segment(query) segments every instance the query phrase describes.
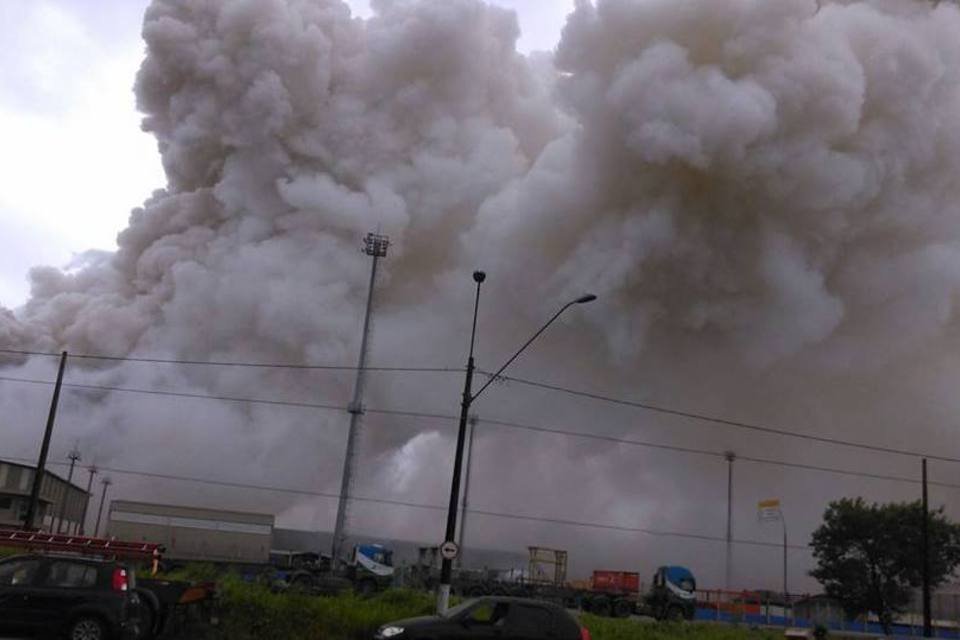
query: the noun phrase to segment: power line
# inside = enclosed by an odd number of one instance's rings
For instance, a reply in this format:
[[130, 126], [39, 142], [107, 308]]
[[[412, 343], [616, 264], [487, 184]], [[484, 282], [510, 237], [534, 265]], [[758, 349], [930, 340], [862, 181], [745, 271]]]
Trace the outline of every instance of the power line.
[[[107, 391], [162, 396], [255, 404], [339, 411], [347, 411], [346, 407], [338, 405], [265, 399], [259, 399], [229, 396], [219, 396], [181, 392], [155, 390], [97, 385], [88, 385], [73, 383], [62, 383], [64, 388], [86, 391]], [[13, 382], [51, 386], [54, 382], [40, 380], [0, 376], [0, 381]]]
[[[344, 365], [328, 365], [265, 363], [234, 361], [218, 361], [175, 359], [123, 356], [115, 356], [92, 354], [79, 354], [69, 353], [69, 359], [79, 359], [126, 362], [204, 366], [302, 370], [356, 371], [359, 367]], [[379, 366], [365, 366], [363, 371], [398, 372], [454, 373], [462, 372], [464, 368], [448, 367], [401, 367]], [[0, 349], [0, 354], [27, 356], [54, 357], [59, 358], [61, 354], [57, 353], [8, 349]]]
[[[797, 433], [783, 429], [710, 416], [698, 413], [664, 407], [652, 404], [609, 396], [516, 377], [501, 375], [499, 379], [525, 385], [623, 406], [631, 407], [662, 414], [680, 417], [742, 429], [834, 445], [844, 446], [883, 453], [920, 458], [926, 458], [945, 462], [960, 463], [960, 458], [907, 450], [855, 442], [825, 436]], [[491, 376], [489, 372], [479, 371], [482, 375]]]
[[[180, 392], [70, 383], [62, 383], [64, 388], [82, 391], [107, 391], [193, 399], [255, 404], [344, 412], [348, 411], [347, 407], [340, 405], [213, 395]], [[608, 436], [479, 417], [479, 422], [534, 432], [559, 435], [676, 452], [720, 458], [726, 456], [722, 452]], [[769, 459], [738, 454], [738, 459], [755, 463], [872, 479], [919, 484], [920, 480], [906, 477], [871, 473]], [[458, 417], [451, 414], [372, 408], [364, 408], [367, 413], [383, 415], [455, 421]], [[0, 381], [53, 386], [53, 382], [40, 380], [10, 377], [0, 377]], [[960, 489], [960, 485], [933, 481], [928, 484], [953, 489]]]
[[[522, 521], [536, 522], [586, 528], [644, 534], [657, 537], [675, 537], [715, 542], [727, 542], [725, 537], [676, 531], [666, 531], [637, 527], [633, 527], [509, 513], [481, 509], [467, 508], [468, 513], [490, 517]], [[123, 475], [129, 475], [246, 489], [338, 499], [340, 495], [332, 493], [242, 483], [134, 470], [113, 467], [99, 466], [100, 470]], [[350, 496], [354, 501], [438, 511], [445, 511], [448, 507], [407, 501], [361, 496]], [[783, 544], [763, 541], [739, 539], [732, 542], [743, 545], [782, 548]], [[805, 550], [809, 549], [809, 545], [788, 545], [789, 548]], [[20, 457], [12, 457], [6, 459], [28, 462], [33, 461]], [[68, 464], [57, 461], [49, 464], [64, 465]]]
[[[650, 442], [597, 434], [592, 434], [556, 428], [545, 427], [487, 418], [478, 416], [478, 422], [527, 431], [596, 440], [616, 444], [621, 444], [724, 459], [727, 453], [696, 448]], [[756, 457], [738, 454], [736, 459], [755, 463], [872, 479], [917, 484], [922, 483], [919, 479], [857, 471]], [[458, 417], [447, 414], [425, 413], [409, 411], [396, 411], [384, 409], [367, 409], [368, 413], [454, 420]], [[954, 489], [960, 489], [960, 484], [955, 484], [931, 481], [927, 484]]]
[[[783, 429], [738, 421], [585, 391], [512, 376], [500, 375], [497, 379], [613, 404], [725, 426], [781, 436], [896, 455], [925, 458], [946, 462], [960, 463], [960, 458], [861, 443], [830, 437], [799, 433]], [[115, 361], [185, 365], [308, 370], [356, 371], [359, 367], [340, 365], [322, 365], [186, 360], [88, 354], [71, 354], [70, 358]], [[73, 384], [68, 387], [159, 395], [310, 408], [345, 410], [347, 408], [307, 403], [252, 399], [113, 387]], [[453, 367], [364, 367], [364, 371], [396, 372], [459, 373], [464, 369]], [[0, 354], [31, 356], [60, 357], [59, 353], [6, 349], [0, 349]], [[0, 377], [0, 380], [39, 384], [53, 384], [40, 381], [18, 378]], [[482, 375], [493, 376], [490, 372], [478, 370]]]

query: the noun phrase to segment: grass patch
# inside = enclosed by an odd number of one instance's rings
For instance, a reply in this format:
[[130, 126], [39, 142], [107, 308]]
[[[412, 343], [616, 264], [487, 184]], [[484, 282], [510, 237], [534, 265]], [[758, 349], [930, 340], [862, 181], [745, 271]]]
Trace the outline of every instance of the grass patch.
[[367, 599], [351, 594], [345, 594], [334, 597], [320, 597], [288, 593], [274, 593], [264, 586], [245, 583], [232, 575], [221, 580], [221, 626], [212, 634], [216, 638], [246, 640], [320, 640], [369, 640], [379, 626], [394, 620], [433, 613], [434, 600], [431, 595], [417, 592], [392, 590]]

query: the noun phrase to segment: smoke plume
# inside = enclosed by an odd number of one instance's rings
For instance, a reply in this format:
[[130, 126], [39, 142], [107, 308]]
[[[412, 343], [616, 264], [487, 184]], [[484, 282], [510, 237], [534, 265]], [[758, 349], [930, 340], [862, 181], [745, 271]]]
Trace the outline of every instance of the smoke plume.
[[[137, 104], [161, 154], [168, 182], [133, 212], [113, 254], [92, 253], [70, 272], [44, 266], [31, 271], [32, 296], [23, 308], [0, 311], [0, 348], [223, 361], [350, 365], [356, 361], [370, 259], [358, 249], [366, 231], [381, 231], [393, 241], [378, 282], [370, 359], [375, 366], [459, 368], [467, 353], [475, 267], [487, 270], [479, 323], [478, 364], [492, 371], [561, 304], [589, 290], [600, 300], [571, 310], [511, 370], [522, 377], [810, 434], [951, 455], [958, 378], [956, 301], [960, 284], [960, 13], [954, 5], [886, 0], [818, 3], [814, 0], [580, 0], [553, 54], [518, 54], [516, 17], [479, 0], [373, 0], [374, 17], [361, 21], [339, 0], [154, 0], [144, 19], [145, 59], [136, 80]], [[866, 472], [917, 476], [914, 460], [734, 429], [505, 382], [491, 386], [479, 402], [470, 504], [483, 510], [723, 537], [725, 529], [726, 461], [714, 458], [514, 429], [483, 422], [484, 418]], [[101, 464], [337, 493], [348, 419], [345, 411], [73, 389], [65, 397], [55, 446], [80, 441]], [[352, 390], [351, 372], [73, 360], [66, 376], [70, 383], [345, 406]], [[605, 566], [649, 570], [665, 561], [690, 565], [707, 585], [720, 585], [724, 547], [716, 542], [469, 515], [467, 545], [570, 547], [576, 574]], [[355, 494], [442, 505], [449, 487], [452, 420], [366, 413]], [[776, 541], [779, 534], [755, 524], [755, 500], [782, 496], [794, 543], [804, 544], [828, 500], [855, 494], [878, 500], [910, 499], [916, 486], [736, 461], [734, 537]], [[335, 499], [124, 478], [115, 488], [124, 495], [277, 512], [283, 524], [330, 529]], [[370, 372], [365, 403], [369, 408], [456, 414], [459, 372]], [[50, 388], [3, 382], [4, 454], [34, 456]], [[352, 506], [352, 527], [370, 533], [437, 541], [444, 513], [360, 502]], [[778, 585], [777, 549], [738, 546], [734, 578], [743, 587]], [[0, 361], [7, 377], [52, 379], [55, 360], [27, 357]], [[797, 587], [808, 588], [809, 553], [790, 554]], [[952, 490], [936, 489], [933, 500], [956, 506]], [[936, 462], [932, 473], [948, 480], [952, 466]]]

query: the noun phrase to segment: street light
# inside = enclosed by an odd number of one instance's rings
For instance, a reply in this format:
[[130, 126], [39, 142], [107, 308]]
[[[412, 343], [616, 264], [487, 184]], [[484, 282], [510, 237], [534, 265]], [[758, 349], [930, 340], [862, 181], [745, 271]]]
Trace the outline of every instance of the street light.
[[[472, 393], [472, 380], [474, 372], [474, 349], [481, 284], [486, 280], [486, 274], [482, 271], [475, 271], [472, 276], [476, 286], [475, 302], [468, 360], [461, 404], [461, 410], [447, 518], [444, 547], [456, 546], [454, 541], [456, 534], [457, 504], [460, 492], [460, 481], [466, 429], [469, 412], [472, 404], [526, 348], [536, 340], [562, 313], [575, 304], [584, 304], [594, 301], [597, 297], [592, 294], [587, 294], [569, 302], [562, 307], [498, 369], [476, 393]], [[453, 557], [444, 556], [442, 563], [440, 587], [438, 595], [438, 613], [445, 613], [448, 607], [452, 577], [452, 569]]]

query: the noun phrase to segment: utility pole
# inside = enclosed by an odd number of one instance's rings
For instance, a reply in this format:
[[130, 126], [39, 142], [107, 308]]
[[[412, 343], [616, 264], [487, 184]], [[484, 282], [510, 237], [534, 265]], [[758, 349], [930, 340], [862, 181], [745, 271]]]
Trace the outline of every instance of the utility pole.
[[468, 421], [469, 425], [469, 433], [465, 474], [461, 513], [461, 517], [458, 542], [459, 552], [457, 559], [458, 565], [462, 567], [464, 554], [464, 542], [467, 517], [468, 499], [473, 453], [475, 431], [478, 423], [479, 419], [475, 415], [469, 417]]
[[921, 544], [922, 560], [923, 637], [932, 637], [931, 602], [929, 528], [928, 492], [927, 473], [927, 460], [925, 457], [922, 461], [922, 539]]
[[368, 348], [368, 342], [378, 263], [379, 259], [386, 257], [389, 244], [389, 237], [369, 232], [365, 239], [364, 253], [372, 258], [372, 262], [359, 358], [352, 401], [349, 406], [350, 420], [335, 527], [332, 544], [332, 565], [336, 567], [341, 555], [346, 533], [348, 502], [352, 487], [352, 477], [355, 464], [355, 452], [362, 415], [364, 411], [362, 402], [365, 377], [365, 366]]
[[68, 459], [70, 460], [70, 464], [67, 481], [68, 486], [65, 491], [60, 507], [59, 514], [59, 518], [56, 533], [62, 533], [63, 520], [65, 516], [67, 499], [69, 494], [69, 490], [72, 485], [72, 480], [76, 462], [80, 461], [81, 457], [80, 453], [76, 447], [68, 454]]
[[101, 481], [103, 487], [94, 533], [94, 537], [98, 537], [102, 514], [105, 503], [105, 500], [108, 488], [112, 483], [111, 477], [107, 476]]
[[92, 495], [92, 488], [94, 477], [98, 472], [98, 468], [94, 465], [91, 465], [88, 469], [89, 477], [86, 491], [87, 497], [84, 504], [83, 513], [81, 517], [79, 533], [81, 536], [85, 534], [86, 528], [86, 522], [90, 500]]
[[733, 464], [736, 458], [736, 454], [732, 451], [727, 451], [724, 456], [728, 463], [727, 511], [726, 534], [726, 553], [725, 576], [725, 588], [728, 592], [731, 588], [732, 560], [732, 512], [733, 490]]
[[24, 523], [24, 530], [34, 530], [39, 504], [39, 499], [42, 483], [45, 473], [45, 467], [61, 389], [63, 376], [68, 354], [64, 350], [61, 355], [58, 371], [38, 462], [34, 475], [29, 504]]
[[781, 508], [781, 518], [783, 529], [783, 583], [784, 603], [785, 611], [788, 604], [789, 604], [788, 577], [788, 542], [786, 521]]

